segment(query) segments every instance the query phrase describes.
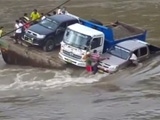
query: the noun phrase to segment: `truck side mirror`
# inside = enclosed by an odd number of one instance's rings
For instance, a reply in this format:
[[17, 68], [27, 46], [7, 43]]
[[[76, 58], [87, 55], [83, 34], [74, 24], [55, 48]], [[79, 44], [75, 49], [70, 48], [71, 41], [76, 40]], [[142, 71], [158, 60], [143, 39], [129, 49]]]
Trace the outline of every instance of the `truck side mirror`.
[[56, 34], [59, 34], [60, 33], [60, 29], [57, 29], [56, 32]]
[[63, 28], [59, 28], [56, 30], [56, 34], [60, 34], [58, 33], [62, 32], [66, 30]]

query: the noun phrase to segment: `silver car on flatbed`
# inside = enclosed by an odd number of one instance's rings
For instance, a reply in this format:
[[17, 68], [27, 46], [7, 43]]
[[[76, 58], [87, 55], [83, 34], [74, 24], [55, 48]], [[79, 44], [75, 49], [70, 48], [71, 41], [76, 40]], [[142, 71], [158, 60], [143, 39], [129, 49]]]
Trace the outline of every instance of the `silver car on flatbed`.
[[100, 72], [101, 71], [111, 73], [116, 72], [118, 70], [123, 68], [127, 66], [132, 62], [130, 58], [131, 58], [132, 54], [135, 54], [137, 58], [137, 61], [141, 61], [146, 59], [152, 54], [160, 51], [160, 48], [149, 44], [149, 43], [141, 41], [137, 39], [132, 39], [134, 40], [131, 40], [120, 42], [107, 51], [107, 53], [106, 53], [102, 56], [106, 58], [105, 59], [99, 63], [98, 67]]

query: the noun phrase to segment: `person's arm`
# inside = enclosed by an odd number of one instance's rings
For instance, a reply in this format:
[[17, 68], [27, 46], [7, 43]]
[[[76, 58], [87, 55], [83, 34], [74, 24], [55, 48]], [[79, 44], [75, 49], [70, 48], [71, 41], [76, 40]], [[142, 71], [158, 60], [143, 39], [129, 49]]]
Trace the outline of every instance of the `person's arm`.
[[32, 20], [33, 16], [33, 11], [30, 15], [30, 19]]
[[86, 54], [81, 57], [83, 58], [81, 59], [86, 60]]
[[37, 15], [39, 20], [41, 17], [41, 16], [38, 12]]
[[16, 24], [15, 25], [15, 29], [18, 29], [19, 26]]
[[3, 32], [4, 31], [0, 30], [0, 37], [2, 37]]
[[107, 59], [109, 57], [99, 55], [99, 60], [101, 61]]

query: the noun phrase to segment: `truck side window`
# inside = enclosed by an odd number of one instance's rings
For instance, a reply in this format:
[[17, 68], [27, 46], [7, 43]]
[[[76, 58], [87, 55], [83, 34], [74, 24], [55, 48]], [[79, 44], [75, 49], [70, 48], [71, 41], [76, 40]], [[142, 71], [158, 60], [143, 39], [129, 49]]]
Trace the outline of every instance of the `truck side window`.
[[77, 20], [75, 21], [76, 20], [67, 22], [67, 26], [71, 25], [78, 22]]
[[138, 57], [139, 57], [139, 48], [137, 51], [136, 49], [133, 53]]
[[59, 27], [60, 28], [62, 28], [66, 29], [67, 25], [66, 27], [66, 23], [62, 23]]
[[147, 47], [142, 47], [144, 48], [140, 48], [140, 56], [143, 56], [147, 54]]
[[101, 39], [103, 38], [99, 37], [101, 38], [95, 38], [92, 40], [91, 49], [97, 48], [97, 47], [101, 46]]

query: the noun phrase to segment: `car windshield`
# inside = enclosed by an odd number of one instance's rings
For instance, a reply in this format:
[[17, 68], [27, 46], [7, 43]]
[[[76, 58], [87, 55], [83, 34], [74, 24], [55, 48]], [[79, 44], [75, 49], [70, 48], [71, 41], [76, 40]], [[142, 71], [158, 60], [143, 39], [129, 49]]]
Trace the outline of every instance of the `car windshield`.
[[87, 49], [87, 45], [88, 47], [91, 39], [91, 37], [80, 33], [79, 33], [69, 29], [67, 29], [65, 33], [63, 41], [68, 44], [72, 46], [77, 47], [81, 49]]
[[130, 57], [130, 51], [124, 49], [118, 46], [114, 46], [116, 47], [111, 47], [113, 48], [109, 51], [110, 53], [111, 54], [120, 58], [126, 60]]
[[39, 24], [47, 28], [54, 30], [57, 28], [58, 24], [57, 22], [48, 18], [45, 19], [41, 21], [40, 22]]

